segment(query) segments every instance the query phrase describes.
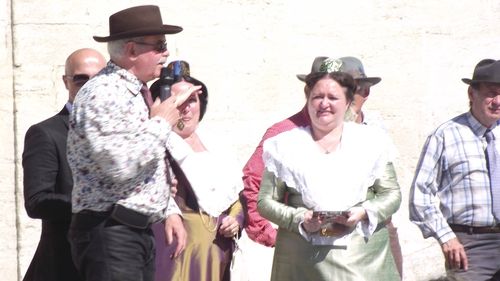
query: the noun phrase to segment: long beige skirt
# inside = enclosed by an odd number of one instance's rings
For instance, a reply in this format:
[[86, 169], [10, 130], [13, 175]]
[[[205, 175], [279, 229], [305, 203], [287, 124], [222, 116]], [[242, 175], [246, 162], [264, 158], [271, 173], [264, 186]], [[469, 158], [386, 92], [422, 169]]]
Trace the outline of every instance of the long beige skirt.
[[172, 260], [170, 256], [175, 249], [175, 245], [165, 246], [165, 236], [162, 224], [155, 225], [153, 228], [155, 234], [156, 246], [157, 249], [155, 281], [188, 281], [229, 280], [229, 267], [232, 255], [232, 251], [233, 243], [231, 239], [217, 235], [216, 226], [217, 220], [205, 214], [190, 211], [192, 212], [183, 212], [184, 225], [188, 234], [187, 247], [178, 258]]

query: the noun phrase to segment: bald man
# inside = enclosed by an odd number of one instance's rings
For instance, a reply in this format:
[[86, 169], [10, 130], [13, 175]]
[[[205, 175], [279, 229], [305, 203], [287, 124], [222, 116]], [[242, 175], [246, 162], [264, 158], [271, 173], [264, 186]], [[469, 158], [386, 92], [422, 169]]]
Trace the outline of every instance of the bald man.
[[25, 206], [27, 213], [30, 217], [42, 220], [42, 231], [40, 240], [35, 254], [23, 280], [46, 280], [57, 281], [80, 280], [72, 260], [67, 234], [71, 217], [71, 195], [73, 184], [72, 175], [66, 159], [66, 144], [68, 129], [68, 119], [72, 106], [73, 101], [79, 89], [105, 66], [106, 61], [102, 54], [95, 50], [86, 48], [74, 51], [67, 59], [65, 65], [65, 73], [62, 78], [68, 93], [68, 101], [59, 113], [52, 117], [30, 127], [26, 133], [22, 163], [24, 175], [24, 192]]

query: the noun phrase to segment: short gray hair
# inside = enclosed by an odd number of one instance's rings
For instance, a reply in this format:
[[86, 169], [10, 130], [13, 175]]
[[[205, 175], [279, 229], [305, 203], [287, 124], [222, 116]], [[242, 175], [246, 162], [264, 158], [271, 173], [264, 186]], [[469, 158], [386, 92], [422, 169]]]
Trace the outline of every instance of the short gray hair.
[[121, 39], [107, 42], [107, 46], [108, 52], [110, 56], [110, 59], [114, 61], [120, 60], [125, 54], [125, 44], [131, 41], [136, 41], [140, 42], [144, 41], [144, 37], [142, 35], [141, 37], [137, 37]]

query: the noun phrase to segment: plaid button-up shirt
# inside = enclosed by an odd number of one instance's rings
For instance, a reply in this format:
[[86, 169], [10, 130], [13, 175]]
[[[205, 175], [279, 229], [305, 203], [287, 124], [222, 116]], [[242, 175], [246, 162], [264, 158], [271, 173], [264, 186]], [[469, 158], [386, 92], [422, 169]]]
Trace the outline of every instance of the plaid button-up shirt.
[[[442, 243], [456, 237], [448, 224], [458, 224], [470, 226], [492, 226], [496, 223], [492, 214], [490, 184], [485, 154], [486, 142], [484, 135], [487, 128], [481, 125], [469, 111], [456, 117], [438, 127], [427, 139], [420, 158], [410, 192], [410, 219], [419, 227], [426, 238], [432, 236]], [[500, 135], [499, 125], [492, 129], [498, 140]]]

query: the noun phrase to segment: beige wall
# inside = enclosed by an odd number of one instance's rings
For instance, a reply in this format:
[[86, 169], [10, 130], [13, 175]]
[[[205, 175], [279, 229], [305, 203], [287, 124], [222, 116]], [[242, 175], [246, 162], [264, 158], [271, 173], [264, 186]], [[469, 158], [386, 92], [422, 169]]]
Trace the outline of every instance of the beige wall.
[[[489, 0], [398, 1], [392, 0], [341, 1], [329, 0], [303, 1], [257, 1], [253, 0], [215, 1], [172, 0], [130, 1], [64, 1], [0, 0], [0, 25], [4, 34], [0, 39], [1, 134], [0, 165], [1, 200], [0, 267], [4, 280], [21, 280], [38, 241], [40, 221], [28, 219], [23, 206], [21, 157], [24, 135], [29, 125], [49, 117], [61, 109], [67, 97], [61, 78], [65, 58], [72, 50], [83, 47], [93, 47], [105, 52], [105, 45], [94, 42], [91, 35], [107, 35], [107, 21], [110, 14], [129, 6], [152, 3], [161, 6], [164, 22], [184, 26], [184, 33], [167, 37], [172, 59], [181, 58], [190, 61], [193, 75], [207, 83], [210, 93], [209, 108], [203, 124], [218, 131], [232, 142], [238, 162], [243, 165], [267, 127], [300, 109], [304, 103], [303, 84], [295, 78], [295, 74], [308, 72], [313, 58], [319, 55], [342, 56], [351, 55], [362, 58], [368, 75], [383, 77], [382, 83], [373, 88], [367, 108], [381, 112], [399, 151], [397, 166], [401, 186], [405, 200], [395, 218], [403, 248], [405, 280], [426, 280], [443, 274], [441, 252], [432, 239], [424, 240], [418, 229], [407, 221], [407, 195], [421, 147], [427, 133], [437, 125], [467, 109], [466, 86], [459, 78], [471, 76], [476, 61], [486, 57], [499, 59], [500, 33], [500, 2]], [[261, 259], [250, 254], [246, 259], [250, 266], [258, 264]]]
[[10, 3], [4, 0], [0, 0], [0, 6], [5, 8], [0, 9], [0, 28], [2, 36], [0, 38], [0, 90], [0, 120], [0, 132], [1, 136], [0, 149], [0, 215], [0, 254], [0, 271], [7, 280], [16, 280], [18, 272], [17, 263], [17, 248], [18, 244], [16, 218], [17, 214], [16, 207], [16, 191], [15, 152], [15, 144], [14, 133], [15, 129], [14, 116], [13, 112], [15, 107], [14, 103], [13, 84], [13, 73], [12, 52]]

